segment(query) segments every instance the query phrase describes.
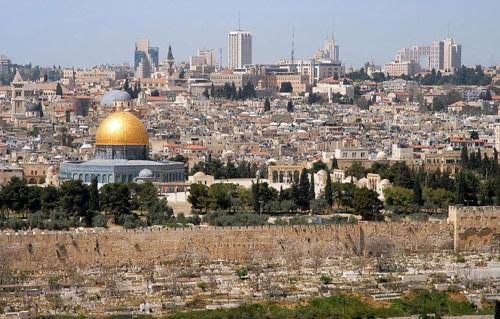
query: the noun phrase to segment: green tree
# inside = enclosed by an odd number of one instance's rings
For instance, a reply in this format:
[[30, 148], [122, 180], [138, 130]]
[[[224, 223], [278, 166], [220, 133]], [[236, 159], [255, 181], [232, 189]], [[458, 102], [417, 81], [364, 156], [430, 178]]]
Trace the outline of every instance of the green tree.
[[310, 185], [308, 193], [309, 193], [309, 201], [311, 201], [315, 199], [316, 197], [315, 188], [314, 175], [312, 172], [310, 175]]
[[209, 93], [208, 88], [205, 88], [204, 92], [201, 94], [208, 99], [210, 98], [210, 94]]
[[424, 203], [421, 185], [419, 179], [415, 180], [413, 189], [414, 193], [414, 203], [419, 206], [422, 206]]
[[282, 82], [280, 88], [279, 92], [284, 93], [289, 93], [293, 92], [293, 87], [291, 83], [292, 82]]
[[479, 181], [475, 174], [471, 171], [465, 170], [460, 172], [456, 176], [456, 203], [468, 206], [473, 206], [477, 205], [478, 199], [476, 191], [478, 190], [479, 185]]
[[332, 207], [334, 203], [333, 189], [333, 185], [330, 172], [327, 172], [327, 176], [325, 188], [324, 192], [324, 196], [330, 208], [331, 207]]
[[328, 169], [327, 165], [321, 160], [318, 160], [312, 164], [312, 173], [316, 173], [321, 170], [323, 170], [327, 171]]
[[188, 202], [192, 205], [192, 208], [196, 211], [200, 213], [204, 210], [206, 211], [208, 209], [209, 199], [208, 188], [206, 185], [200, 184], [191, 184], [189, 190]]
[[173, 210], [168, 204], [167, 200], [163, 197], [162, 199], [155, 201], [154, 204], [148, 207], [147, 222], [147, 226], [158, 225], [166, 225], [171, 220], [174, 215]]
[[467, 168], [469, 165], [469, 157], [467, 147], [468, 146], [464, 145], [461, 150], [461, 163], [463, 168]]
[[12, 177], [8, 183], [2, 187], [0, 194], [0, 204], [1, 208], [6, 209], [7, 216], [10, 210], [18, 213], [22, 213], [25, 218], [27, 213], [32, 214], [41, 209], [41, 188], [37, 186], [28, 186], [25, 180], [22, 180], [17, 177]]
[[384, 189], [384, 196], [385, 202], [387, 206], [393, 209], [397, 212], [402, 211], [408, 211], [412, 207], [414, 202], [415, 202], [414, 197], [414, 192], [413, 190], [398, 186], [388, 188]]
[[352, 176], [357, 178], [358, 179], [365, 177], [367, 172], [363, 165], [358, 161], [354, 161], [351, 165], [346, 171], [346, 176]]
[[310, 206], [309, 201], [310, 203], [310, 192], [311, 184], [309, 180], [308, 173], [306, 169], [303, 169], [300, 176], [298, 187], [298, 191], [296, 199], [296, 203], [298, 207], [302, 210], [309, 210]]
[[290, 113], [294, 112], [294, 105], [292, 101], [290, 99], [287, 104], [287, 112], [291, 112]]
[[89, 188], [80, 180], [63, 182], [60, 187], [60, 194], [59, 205], [64, 213], [69, 216], [75, 216], [86, 217], [89, 209], [89, 203], [90, 195]]
[[57, 83], [56, 90], [56, 95], [58, 96], [62, 96], [63, 94], [63, 92], [62, 87], [60, 83]]
[[268, 97], [267, 99], [266, 97], [266, 99], [264, 103], [264, 111], [267, 112], [271, 110], [271, 104]]
[[128, 185], [130, 189], [131, 193], [131, 201], [133, 209], [138, 209], [142, 211], [147, 211], [151, 207], [157, 204], [158, 200], [158, 189], [154, 186], [152, 182], [148, 181], [143, 183], [134, 183]]
[[89, 209], [93, 210], [94, 212], [98, 212], [100, 208], [99, 201], [99, 197], [98, 182], [96, 176], [92, 177], [90, 188], [90, 192]]
[[439, 188], [435, 189], [429, 188], [424, 188], [423, 193], [423, 197], [425, 202], [424, 205], [426, 208], [430, 208], [447, 209], [450, 205], [454, 203], [455, 199], [455, 194], [451, 191], [447, 189]]
[[131, 201], [130, 190], [127, 184], [121, 183], [109, 183], [101, 187], [99, 196], [100, 200], [100, 204], [101, 210], [109, 214], [112, 214], [115, 218], [115, 223], [123, 225], [126, 220], [126, 215], [129, 215], [131, 211]]
[[353, 207], [356, 212], [361, 214], [364, 220], [380, 220], [380, 211], [382, 207], [382, 202], [378, 198], [378, 194], [374, 191], [370, 190], [365, 187], [360, 188], [355, 188], [354, 193], [353, 203]]
[[49, 186], [42, 188], [40, 197], [42, 210], [47, 213], [58, 208], [60, 200], [60, 193], [58, 188], [49, 185]]

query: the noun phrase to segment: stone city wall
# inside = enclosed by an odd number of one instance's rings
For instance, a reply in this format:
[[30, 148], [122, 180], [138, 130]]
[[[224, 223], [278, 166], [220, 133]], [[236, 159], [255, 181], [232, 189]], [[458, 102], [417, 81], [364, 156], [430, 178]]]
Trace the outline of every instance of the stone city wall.
[[261, 261], [298, 263], [306, 259], [323, 258], [330, 256], [376, 255], [389, 252], [400, 252], [413, 253], [453, 249], [454, 229], [452, 223], [408, 222], [388, 223], [362, 222], [350, 225], [298, 226], [226, 227], [200, 227], [177, 229], [99, 230], [87, 229], [83, 231], [60, 232], [35, 231], [14, 233], [0, 232], [0, 256], [13, 268], [26, 270], [69, 269], [75, 268], [86, 269], [97, 267], [119, 267], [124, 265], [151, 266], [157, 263], [184, 262], [194, 262], [206, 260]]
[[477, 250], [490, 248], [495, 249], [500, 249], [500, 206], [481, 206], [475, 207], [471, 206], [467, 207], [461, 206], [449, 206], [448, 221], [454, 225], [454, 244], [455, 250]]

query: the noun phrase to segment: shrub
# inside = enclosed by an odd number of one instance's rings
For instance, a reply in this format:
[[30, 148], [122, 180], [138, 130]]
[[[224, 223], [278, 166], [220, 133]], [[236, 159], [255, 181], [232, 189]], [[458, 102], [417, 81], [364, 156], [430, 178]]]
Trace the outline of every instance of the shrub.
[[108, 220], [106, 216], [102, 214], [98, 213], [92, 219], [92, 227], [106, 227], [107, 225]]
[[332, 283], [333, 281], [332, 277], [328, 275], [324, 274], [320, 277], [320, 282], [321, 280], [322, 284], [327, 285]]
[[197, 287], [201, 289], [202, 291], [206, 291], [208, 288], [208, 284], [205, 282], [199, 282], [197, 285]]
[[245, 268], [241, 268], [237, 270], [236, 271], [236, 276], [237, 276], [241, 279], [243, 279], [248, 276], [248, 270]]

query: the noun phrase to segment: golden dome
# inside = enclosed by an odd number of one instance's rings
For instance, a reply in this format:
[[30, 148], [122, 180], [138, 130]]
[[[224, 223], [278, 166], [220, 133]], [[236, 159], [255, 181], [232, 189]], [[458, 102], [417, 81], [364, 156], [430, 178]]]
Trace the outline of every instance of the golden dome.
[[149, 137], [146, 128], [139, 118], [129, 112], [120, 111], [113, 113], [105, 119], [103, 120], [98, 129], [96, 135], [96, 145], [149, 145]]

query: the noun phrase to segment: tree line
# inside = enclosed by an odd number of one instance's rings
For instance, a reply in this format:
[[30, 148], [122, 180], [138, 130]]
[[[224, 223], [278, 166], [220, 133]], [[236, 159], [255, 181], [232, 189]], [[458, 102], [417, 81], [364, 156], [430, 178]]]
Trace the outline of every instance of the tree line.
[[[159, 197], [155, 186], [149, 182], [141, 184], [129, 183], [131, 184], [117, 183], [107, 184], [98, 189], [96, 179], [93, 179], [91, 184], [87, 185], [79, 181], [68, 181], [61, 184], [60, 189], [53, 186], [41, 187], [27, 185], [26, 181], [13, 177], [11, 181], [2, 187], [0, 191], [0, 229], [9, 228], [18, 230], [33, 228], [55, 230], [67, 229], [71, 227], [106, 227], [109, 221], [127, 228], [132, 228], [145, 226], [174, 224], [177, 222], [174, 217], [172, 208], [168, 206], [166, 199]], [[196, 222], [195, 218], [184, 222]]]
[[222, 88], [216, 88], [212, 83], [211, 89], [205, 88], [203, 95], [207, 98], [213, 98], [231, 100], [243, 100], [255, 98], [257, 97], [256, 91], [254, 86], [250, 80], [241, 87], [237, 88], [234, 82], [230, 83], [226, 82]]
[[216, 179], [252, 178], [257, 178], [257, 172], [259, 172], [262, 177], [266, 172], [266, 168], [263, 166], [259, 166], [255, 163], [251, 163], [244, 160], [233, 162], [230, 158], [225, 164], [222, 160], [212, 157], [211, 153], [208, 154], [206, 161], [197, 162], [190, 170], [190, 175], [193, 175], [198, 172], [202, 172], [208, 175], [212, 175]]

